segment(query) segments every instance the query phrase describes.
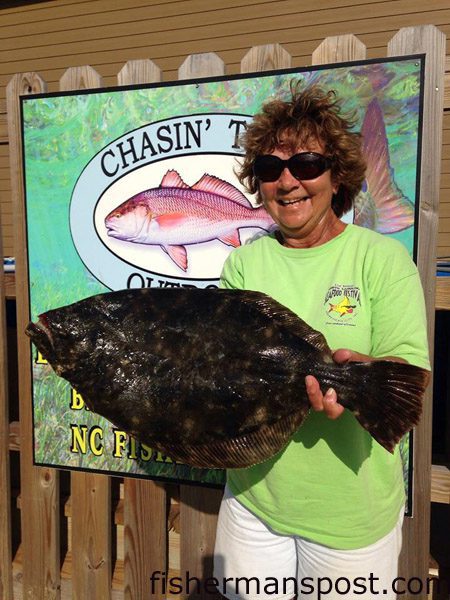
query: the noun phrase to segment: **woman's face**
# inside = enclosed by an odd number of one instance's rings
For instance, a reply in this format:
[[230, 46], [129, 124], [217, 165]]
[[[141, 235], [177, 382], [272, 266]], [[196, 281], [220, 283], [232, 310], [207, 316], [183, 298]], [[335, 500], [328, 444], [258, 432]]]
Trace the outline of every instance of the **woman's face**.
[[[337, 218], [332, 209], [331, 203], [333, 194], [337, 192], [338, 186], [332, 181], [330, 169], [315, 179], [301, 181], [295, 178], [286, 167], [278, 179], [272, 182], [259, 182], [259, 191], [264, 206], [278, 226], [285, 240], [301, 240], [315, 235], [330, 223], [335, 223]], [[292, 148], [282, 147], [276, 148], [271, 154], [285, 160], [300, 152], [316, 152], [320, 154], [324, 154], [323, 146], [316, 142], [310, 142], [307, 148], [303, 147]]]

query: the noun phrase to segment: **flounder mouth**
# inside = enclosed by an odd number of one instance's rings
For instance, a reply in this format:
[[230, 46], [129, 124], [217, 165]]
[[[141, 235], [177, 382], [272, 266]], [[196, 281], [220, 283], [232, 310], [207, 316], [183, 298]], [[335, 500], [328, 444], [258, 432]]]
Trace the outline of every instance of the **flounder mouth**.
[[25, 330], [26, 334], [37, 347], [38, 349], [45, 358], [51, 362], [51, 358], [54, 354], [53, 337], [46, 318], [45, 314], [39, 316], [39, 319], [36, 323], [30, 322]]

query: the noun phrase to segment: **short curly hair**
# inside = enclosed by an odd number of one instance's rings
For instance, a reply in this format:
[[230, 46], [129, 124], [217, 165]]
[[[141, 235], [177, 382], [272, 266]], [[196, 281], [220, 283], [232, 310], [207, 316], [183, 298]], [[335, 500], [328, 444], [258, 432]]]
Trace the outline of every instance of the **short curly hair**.
[[339, 218], [352, 207], [355, 198], [361, 189], [365, 176], [366, 164], [361, 151], [362, 139], [359, 133], [352, 131], [356, 121], [351, 117], [341, 114], [342, 104], [333, 90], [326, 92], [317, 85], [302, 88], [302, 81], [292, 80], [290, 86], [291, 97], [289, 100], [275, 99], [264, 104], [261, 111], [255, 115], [242, 137], [241, 142], [245, 150], [244, 160], [236, 171], [238, 179], [250, 193], [257, 194], [257, 201], [261, 203], [258, 180], [253, 173], [253, 162], [258, 155], [270, 153], [278, 147], [289, 147], [293, 151], [300, 146], [307, 148], [313, 142], [318, 142], [324, 147], [324, 154], [332, 159], [331, 174], [332, 180], [339, 185], [338, 192], [332, 197], [332, 208]]

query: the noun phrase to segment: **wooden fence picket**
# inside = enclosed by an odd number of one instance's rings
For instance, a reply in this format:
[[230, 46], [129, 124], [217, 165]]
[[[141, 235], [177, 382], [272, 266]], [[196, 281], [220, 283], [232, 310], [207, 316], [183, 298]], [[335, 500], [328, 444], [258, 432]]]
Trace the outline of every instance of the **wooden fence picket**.
[[[60, 529], [59, 472], [55, 469], [33, 466], [33, 427], [31, 401], [31, 378], [23, 375], [19, 379], [21, 495], [21, 541], [22, 561], [24, 566], [23, 579], [24, 598], [37, 598], [60, 599]], [[10, 148], [11, 191], [15, 226], [14, 235], [14, 244], [16, 251], [16, 286], [17, 308], [18, 350], [18, 369], [21, 374], [29, 373], [31, 361], [30, 345], [23, 332], [29, 320], [28, 280], [24, 191], [22, 168], [22, 147], [20, 127], [20, 105], [19, 96], [47, 92], [47, 85], [37, 73], [16, 74], [7, 86], [8, 131]]]
[[[79, 472], [73, 471], [71, 475], [72, 555], [72, 574], [73, 598], [77, 600], [83, 600], [96, 597], [107, 600], [111, 594], [111, 563], [112, 559], [111, 546], [111, 501], [110, 478], [105, 475]], [[102, 77], [90, 66], [68, 68], [60, 79], [60, 91], [79, 90], [102, 87]]]
[[265, 71], [279, 69], [290, 68], [292, 63], [292, 56], [279, 44], [267, 44], [269, 45], [264, 45], [252, 47], [245, 55], [241, 61], [241, 73], [245, 73]]
[[[160, 600], [164, 597], [160, 585], [152, 591], [150, 576], [154, 571], [167, 572], [168, 568], [167, 553], [167, 515], [165, 486], [152, 481], [140, 480], [132, 478], [124, 478], [124, 597], [128, 600], [133, 600], [137, 598], [154, 598]], [[150, 60], [135, 61], [125, 63], [118, 75], [118, 85], [128, 85], [159, 82], [161, 78], [161, 69]]]
[[[187, 573], [197, 578], [203, 582], [213, 575], [213, 554], [215, 539], [215, 529], [222, 491], [218, 490], [185, 484], [181, 484], [180, 489], [180, 575], [183, 580]], [[207, 53], [188, 56], [179, 69], [179, 79], [223, 75], [225, 70], [223, 61], [215, 53]], [[198, 594], [195, 589], [189, 595], [190, 600], [207, 597], [203, 584]], [[188, 595], [184, 588], [183, 597], [187, 599]]]
[[312, 53], [312, 65], [339, 63], [354, 60], [364, 60], [366, 57], [366, 46], [353, 34], [342, 35], [327, 37]]
[[[12, 581], [11, 506], [9, 445], [9, 420], [8, 389], [7, 346], [6, 342], [7, 338], [4, 279], [3, 270], [0, 274], [0, 483], [0, 597], [4, 600], [12, 599], [13, 590]], [[0, 255], [3, 256], [2, 236], [0, 234]]]
[[152, 83], [161, 81], [161, 70], [154, 62], [149, 59], [144, 59], [142, 60], [132, 60], [127, 62], [118, 73], [118, 85], [120, 86], [141, 84], [142, 83]]
[[205, 77], [220, 76], [225, 74], [225, 65], [221, 58], [216, 53], [202, 53], [188, 56], [181, 65], [178, 71], [178, 80], [191, 79], [198, 77]]
[[[433, 25], [400, 29], [388, 43], [388, 56], [412, 55], [425, 53], [424, 103], [423, 110], [423, 133], [421, 143], [420, 190], [419, 221], [417, 243], [417, 262], [424, 290], [427, 309], [430, 355], [433, 365], [435, 311], [436, 258], [442, 139], [442, 120], [444, 101], [443, 76], [445, 69], [446, 35]], [[414, 454], [413, 483], [413, 517], [406, 519], [403, 529], [403, 549], [400, 559], [400, 575], [406, 577], [413, 575], [425, 581], [428, 574], [428, 551], [422, 542], [430, 537], [430, 524], [432, 417], [433, 387], [431, 382], [424, 397], [424, 408], [420, 423], [415, 429], [413, 450]], [[419, 546], [422, 551], [414, 551]]]

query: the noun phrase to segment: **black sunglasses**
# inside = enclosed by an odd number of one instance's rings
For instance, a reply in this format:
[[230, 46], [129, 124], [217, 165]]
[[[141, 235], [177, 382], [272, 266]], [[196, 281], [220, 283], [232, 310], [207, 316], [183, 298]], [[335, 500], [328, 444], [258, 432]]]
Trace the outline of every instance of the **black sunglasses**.
[[310, 180], [320, 176], [331, 167], [331, 159], [315, 152], [301, 152], [290, 157], [289, 159], [285, 160], [273, 155], [261, 155], [256, 157], [253, 164], [253, 172], [255, 177], [261, 181], [266, 182], [272, 182], [277, 180], [281, 175], [286, 166], [292, 175], [299, 180]]

